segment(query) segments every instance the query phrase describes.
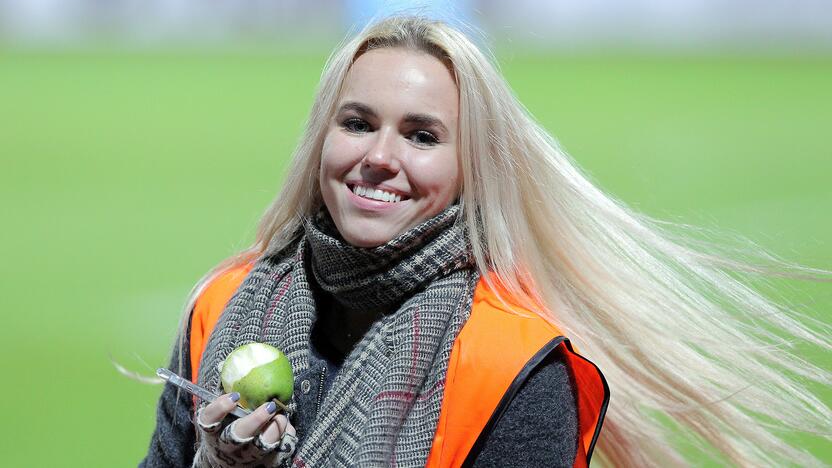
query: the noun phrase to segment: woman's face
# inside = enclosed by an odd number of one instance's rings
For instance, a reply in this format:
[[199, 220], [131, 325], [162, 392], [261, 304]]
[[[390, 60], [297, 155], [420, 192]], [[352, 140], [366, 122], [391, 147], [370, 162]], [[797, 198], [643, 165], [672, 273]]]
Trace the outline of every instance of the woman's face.
[[439, 213], [456, 198], [460, 187], [460, 171], [457, 150], [458, 94], [452, 75], [443, 63], [431, 55], [395, 48], [384, 48], [366, 52], [355, 61], [348, 74], [332, 120], [323, 143], [320, 182], [323, 199], [340, 233], [348, 243], [361, 247], [374, 247], [385, 243], [406, 230]]

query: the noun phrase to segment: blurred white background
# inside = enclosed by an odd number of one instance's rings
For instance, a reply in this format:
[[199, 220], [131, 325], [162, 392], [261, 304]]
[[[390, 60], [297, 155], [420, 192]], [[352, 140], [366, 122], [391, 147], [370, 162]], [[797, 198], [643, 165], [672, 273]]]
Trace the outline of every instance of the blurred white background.
[[427, 1], [349, 0], [0, 0], [0, 41], [17, 45], [48, 47], [99, 44], [140, 46], [177, 43], [186, 45], [275, 42], [301, 47], [305, 44], [330, 43], [377, 15], [404, 10], [421, 13], [473, 26], [494, 39], [550, 48], [588, 48], [601, 47], [674, 49], [725, 48], [735, 49], [832, 50], [832, 2], [828, 0], [494, 0]]

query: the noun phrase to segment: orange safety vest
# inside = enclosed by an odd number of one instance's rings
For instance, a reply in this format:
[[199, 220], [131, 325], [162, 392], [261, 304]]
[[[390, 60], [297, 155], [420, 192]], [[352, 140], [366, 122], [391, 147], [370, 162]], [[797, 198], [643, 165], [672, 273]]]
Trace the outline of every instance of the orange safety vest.
[[[540, 363], [556, 349], [561, 350], [573, 375], [576, 388], [579, 437], [574, 468], [587, 467], [600, 431], [609, 399], [609, 390], [603, 375], [595, 365], [575, 352], [570, 343], [552, 324], [537, 314], [513, 303], [507, 290], [501, 289], [500, 294], [510, 305], [505, 305], [482, 278], [475, 288], [470, 317], [463, 326], [453, 345], [448, 366], [442, 404], [432, 447], [426, 465], [430, 468], [470, 466], [481, 450], [488, 436], [522, 385]], [[196, 380], [206, 343], [224, 308], [252, 267], [249, 263], [222, 273], [210, 283], [196, 300], [191, 321], [190, 344], [192, 377]]]

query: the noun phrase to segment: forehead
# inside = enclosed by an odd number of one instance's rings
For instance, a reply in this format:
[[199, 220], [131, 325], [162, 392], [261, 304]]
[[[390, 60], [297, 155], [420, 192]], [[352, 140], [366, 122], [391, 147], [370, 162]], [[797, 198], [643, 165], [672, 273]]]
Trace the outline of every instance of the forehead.
[[445, 117], [455, 119], [458, 107], [458, 93], [452, 74], [440, 60], [429, 54], [398, 48], [385, 48], [368, 51], [355, 60], [346, 78], [339, 102], [358, 101], [370, 105], [380, 111], [387, 111], [399, 110], [409, 112], [423, 110], [444, 114]]

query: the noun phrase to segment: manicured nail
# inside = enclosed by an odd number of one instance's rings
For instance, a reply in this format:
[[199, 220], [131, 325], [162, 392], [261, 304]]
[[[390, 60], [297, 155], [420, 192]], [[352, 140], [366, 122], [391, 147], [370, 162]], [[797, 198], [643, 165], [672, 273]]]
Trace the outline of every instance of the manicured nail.
[[231, 401], [236, 403], [240, 399], [240, 395], [238, 392], [234, 392], [230, 394], [229, 397], [231, 400]]
[[274, 402], [269, 402], [266, 407], [266, 411], [270, 414], [274, 414], [276, 412], [277, 406]]

